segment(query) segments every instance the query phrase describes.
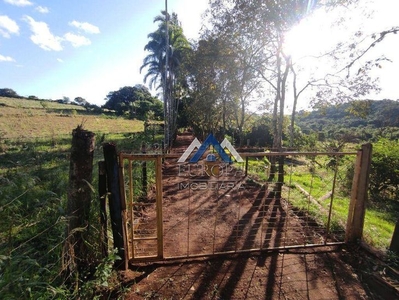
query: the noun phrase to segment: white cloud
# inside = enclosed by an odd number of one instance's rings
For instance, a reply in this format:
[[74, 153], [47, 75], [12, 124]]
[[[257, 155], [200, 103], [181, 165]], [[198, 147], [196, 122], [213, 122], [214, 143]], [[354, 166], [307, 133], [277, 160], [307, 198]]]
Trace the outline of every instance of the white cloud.
[[28, 0], [5, 0], [3, 1], [12, 5], [19, 6], [20, 6], [20, 7], [33, 5], [33, 3]]
[[0, 35], [6, 38], [9, 38], [11, 34], [18, 34], [19, 32], [19, 27], [16, 22], [7, 16], [3, 15], [1, 15], [0, 18]]
[[57, 61], [61, 63], [65, 62], [60, 58], [57, 58]]
[[39, 6], [38, 6], [34, 9], [37, 11], [44, 14], [49, 13], [49, 9], [47, 7]]
[[41, 48], [48, 51], [60, 51], [63, 49], [61, 43], [63, 39], [59, 37], [52, 34], [48, 26], [45, 22], [36, 21], [32, 18], [28, 16], [25, 16], [24, 19], [30, 26], [30, 28], [33, 33], [30, 38], [31, 38], [32, 42], [39, 46]]
[[87, 22], [79, 22], [75, 20], [71, 22], [69, 22], [69, 25], [77, 28], [82, 30], [87, 33], [96, 34], [100, 33], [100, 31], [98, 27], [94, 25]]
[[15, 61], [12, 57], [8, 56], [4, 56], [0, 54], [0, 62], [13, 62]]
[[67, 33], [64, 35], [64, 39], [72, 44], [72, 46], [76, 48], [81, 46], [90, 45], [91, 43], [91, 41], [87, 38], [81, 35], [77, 35], [72, 33]]

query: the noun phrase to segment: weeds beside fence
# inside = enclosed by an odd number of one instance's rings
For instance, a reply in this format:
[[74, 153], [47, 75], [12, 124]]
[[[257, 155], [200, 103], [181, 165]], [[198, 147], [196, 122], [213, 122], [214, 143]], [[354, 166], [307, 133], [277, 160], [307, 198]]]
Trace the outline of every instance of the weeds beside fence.
[[[71, 137], [58, 139], [54, 143], [50, 140], [15, 142], [7, 142], [7, 150], [1, 154], [0, 169], [0, 294], [2, 299], [73, 299], [79, 294], [94, 294], [98, 295], [101, 289], [108, 290], [113, 286], [106, 287], [116, 254], [110, 249], [108, 258], [102, 261], [99, 203], [97, 191], [93, 188], [89, 227], [80, 229], [89, 231], [88, 237], [85, 243], [91, 253], [93, 262], [100, 263], [100, 267], [88, 274], [94, 280], [87, 283], [81, 282], [78, 290], [69, 290], [70, 282], [77, 279], [65, 277], [62, 271], [62, 249], [66, 240], [65, 231], [67, 223], [66, 213]], [[97, 134], [97, 142], [94, 155], [93, 187], [97, 187], [98, 161], [103, 159], [101, 144], [104, 140], [112, 141], [121, 149], [128, 149], [132, 151], [139, 151], [142, 141], [146, 137], [136, 132], [116, 135], [109, 135]], [[116, 279], [113, 284], [118, 284]]]

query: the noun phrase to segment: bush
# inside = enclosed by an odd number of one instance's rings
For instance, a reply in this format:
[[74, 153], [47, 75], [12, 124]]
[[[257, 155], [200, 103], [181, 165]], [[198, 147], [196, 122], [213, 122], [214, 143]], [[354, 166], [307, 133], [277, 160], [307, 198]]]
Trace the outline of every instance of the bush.
[[373, 201], [396, 199], [399, 198], [399, 140], [394, 141], [383, 138], [373, 145], [372, 161], [371, 166], [369, 191]]

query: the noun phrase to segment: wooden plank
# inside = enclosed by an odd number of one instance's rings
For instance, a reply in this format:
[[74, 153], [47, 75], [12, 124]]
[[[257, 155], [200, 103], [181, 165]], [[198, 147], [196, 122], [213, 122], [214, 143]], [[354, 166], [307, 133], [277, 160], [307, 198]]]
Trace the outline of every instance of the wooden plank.
[[156, 198], [157, 220], [157, 226], [158, 248], [158, 256], [161, 260], [164, 256], [163, 251], [163, 221], [162, 200], [163, 196], [162, 189], [162, 160], [161, 156], [158, 156], [156, 160]]
[[104, 157], [105, 161], [107, 176], [107, 181], [109, 200], [109, 204], [111, 221], [111, 225], [113, 234], [114, 242], [114, 248], [118, 249], [118, 254], [121, 258], [121, 260], [115, 262], [115, 267], [120, 268], [124, 268], [126, 264], [124, 237], [124, 229], [122, 213], [122, 205], [120, 185], [119, 180], [120, 176], [118, 166], [118, 159], [115, 145], [111, 143], [107, 143], [103, 145]]
[[352, 234], [353, 236], [353, 223], [354, 213], [357, 199], [357, 195], [358, 183], [361, 169], [361, 165], [362, 153], [360, 149], [357, 154], [356, 160], [355, 164], [354, 175], [352, 182], [351, 195], [349, 207], [348, 212], [347, 225], [345, 238], [346, 242], [352, 241], [353, 239]]
[[120, 193], [121, 211], [122, 225], [123, 223], [122, 230], [123, 239], [124, 255], [125, 255], [122, 261], [122, 263], [120, 267], [125, 270], [129, 269], [128, 268], [129, 254], [128, 246], [127, 225], [126, 198], [126, 196], [124, 182], [124, 164], [123, 160], [119, 158], [119, 187]]
[[362, 237], [367, 199], [368, 199], [368, 188], [370, 168], [371, 164], [372, 146], [371, 144], [364, 144], [360, 152], [360, 158], [358, 157], [355, 170], [355, 174], [353, 182], [351, 197], [351, 201], [348, 216], [346, 239], [347, 242], [353, 242], [360, 241]]
[[[358, 153], [356, 152], [314, 152], [316, 151], [310, 152], [298, 152], [294, 151], [296, 152], [246, 152], [240, 153], [238, 154], [242, 157], [249, 157], [272, 156], [336, 156], [355, 155]], [[180, 158], [182, 155], [182, 153], [169, 153], [163, 155], [163, 158], [171, 159], [176, 158]], [[140, 156], [140, 154], [125, 154], [127, 155]], [[156, 156], [161, 154], [147, 154], [151, 156]]]
[[[129, 196], [128, 203], [129, 203], [128, 207], [130, 211], [130, 217], [131, 229], [130, 233], [132, 238], [132, 242], [130, 244], [128, 234], [128, 228], [126, 227], [127, 236], [126, 236], [128, 247], [127, 251], [128, 255], [128, 259], [134, 257], [135, 253], [134, 254], [135, 249], [133, 240], [134, 236], [134, 228], [133, 224], [135, 224], [134, 216], [133, 203], [133, 191], [132, 193], [134, 186], [133, 187], [132, 168], [132, 160], [128, 159], [128, 166], [129, 186]], [[122, 160], [122, 156], [120, 156], [121, 158]]]

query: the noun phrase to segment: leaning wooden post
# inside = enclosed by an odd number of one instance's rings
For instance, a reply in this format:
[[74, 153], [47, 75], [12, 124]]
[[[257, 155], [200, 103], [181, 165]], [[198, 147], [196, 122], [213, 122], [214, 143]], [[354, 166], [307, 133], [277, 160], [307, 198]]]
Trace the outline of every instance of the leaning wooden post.
[[370, 168], [371, 164], [372, 146], [371, 144], [364, 144], [358, 152], [356, 162], [351, 194], [347, 223], [345, 242], [354, 242], [359, 241], [362, 237], [364, 224], [366, 205], [368, 197], [368, 188]]
[[92, 180], [93, 160], [95, 141], [95, 134], [89, 131], [83, 130], [82, 126], [78, 126], [72, 133], [72, 141], [70, 161], [69, 179], [67, 207], [66, 211], [68, 223], [66, 230], [66, 239], [64, 247], [63, 264], [64, 270], [71, 274], [79, 272], [88, 267], [89, 261], [89, 255], [87, 247], [84, 241], [88, 229], [89, 221], [90, 204], [92, 197], [92, 189], [91, 184]]
[[399, 255], [399, 218], [396, 222], [395, 228], [392, 237], [390, 245], [389, 250]]
[[120, 191], [120, 187], [119, 168], [117, 156], [116, 145], [109, 143], [105, 143], [103, 147], [107, 177], [107, 181], [109, 200], [110, 216], [114, 242], [114, 249], [117, 249], [118, 256], [122, 259], [115, 263], [115, 268], [127, 268], [127, 263], [125, 255], [125, 247], [123, 218], [122, 215], [125, 208], [122, 202]]

